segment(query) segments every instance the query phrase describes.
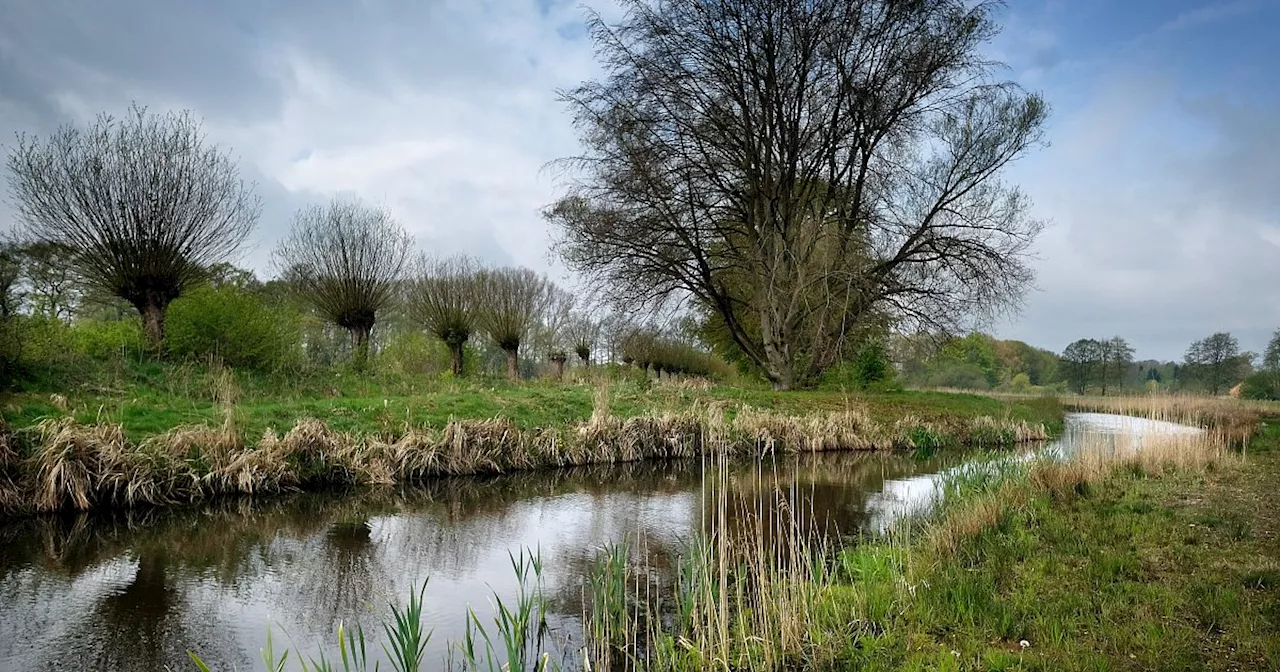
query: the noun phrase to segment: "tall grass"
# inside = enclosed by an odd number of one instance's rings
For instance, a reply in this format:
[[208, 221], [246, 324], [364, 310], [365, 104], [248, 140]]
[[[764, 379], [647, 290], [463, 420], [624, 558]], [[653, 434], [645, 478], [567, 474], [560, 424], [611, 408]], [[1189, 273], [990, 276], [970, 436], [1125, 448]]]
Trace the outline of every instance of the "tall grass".
[[[1223, 432], [1152, 434], [1141, 438], [1092, 436], [1070, 454], [995, 455], [952, 472], [937, 484], [938, 504], [920, 518], [906, 521], [886, 539], [856, 547], [822, 534], [814, 536], [795, 495], [781, 489], [772, 508], [757, 507], [744, 516], [726, 515], [735, 505], [725, 488], [712, 487], [705, 505], [712, 508], [711, 524], [695, 539], [679, 562], [674, 585], [663, 590], [642, 579], [658, 571], [644, 563], [625, 565], [626, 549], [609, 548], [600, 555], [589, 579], [590, 597], [584, 623], [590, 669], [679, 671], [688, 670], [780, 670], [821, 668], [832, 665], [851, 639], [882, 632], [914, 601], [916, 564], [930, 565], [959, 551], [964, 542], [998, 525], [1038, 497], [1069, 498], [1086, 494], [1091, 486], [1120, 471], [1155, 477], [1170, 471], [1215, 470], [1240, 458], [1227, 447]], [[963, 595], [954, 607], [963, 611]]]
[[449, 475], [489, 474], [604, 463], [696, 458], [713, 452], [755, 458], [780, 453], [937, 447], [941, 445], [1009, 446], [1048, 438], [1046, 427], [1019, 420], [983, 417], [927, 422], [908, 416], [888, 425], [876, 423], [858, 408], [796, 416], [745, 407], [731, 416], [720, 405], [622, 419], [608, 414], [606, 398], [588, 420], [567, 429], [522, 429], [508, 419], [457, 420], [438, 430], [405, 426], [395, 435], [359, 435], [335, 431], [320, 419], [304, 418], [283, 435], [269, 430], [254, 444], [245, 440], [237, 429], [229, 401], [221, 425], [179, 427], [136, 443], [128, 440], [119, 424], [81, 424], [69, 417], [48, 418], [18, 438], [26, 444], [28, 457], [0, 462], [0, 514], [171, 504], [227, 494], [252, 494], [348, 485], [387, 485]]
[[1271, 409], [1264, 403], [1248, 402], [1230, 398], [1185, 394], [1150, 394], [1138, 396], [1116, 396], [1110, 397], [1090, 396], [1078, 397], [1066, 400], [1065, 405], [1075, 410], [1111, 413], [1210, 428], [1223, 433], [1232, 442], [1247, 443], [1261, 420], [1268, 414], [1280, 414], [1280, 404]]

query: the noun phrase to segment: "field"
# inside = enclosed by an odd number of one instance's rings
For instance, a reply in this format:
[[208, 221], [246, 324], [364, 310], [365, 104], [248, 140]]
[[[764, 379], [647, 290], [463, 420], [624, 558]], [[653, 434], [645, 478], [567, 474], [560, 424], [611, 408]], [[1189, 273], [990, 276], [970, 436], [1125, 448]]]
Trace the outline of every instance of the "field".
[[109, 423], [121, 425], [127, 438], [138, 441], [183, 425], [222, 424], [229, 409], [239, 432], [254, 438], [271, 428], [283, 432], [305, 417], [323, 419], [335, 432], [396, 433], [406, 426], [441, 428], [451, 421], [507, 418], [523, 430], [564, 426], [588, 420], [596, 409], [601, 388], [607, 393], [607, 411], [617, 418], [721, 404], [730, 412], [743, 406], [792, 414], [843, 410], [855, 406], [865, 410], [875, 422], [890, 423], [907, 416], [931, 422], [986, 416], [1059, 426], [1062, 408], [1048, 399], [998, 400], [983, 396], [937, 392], [862, 393], [833, 390], [776, 393], [766, 388], [716, 385], [701, 381], [649, 380], [634, 369], [611, 369], [589, 377], [575, 376], [564, 382], [546, 380], [512, 383], [503, 378], [439, 379], [385, 372], [358, 375], [347, 372], [327, 371], [288, 377], [266, 377], [214, 367], [136, 362], [112, 377], [67, 389], [53, 387], [14, 395], [0, 405], [4, 420], [14, 429], [32, 426], [42, 419], [69, 415], [82, 424]]

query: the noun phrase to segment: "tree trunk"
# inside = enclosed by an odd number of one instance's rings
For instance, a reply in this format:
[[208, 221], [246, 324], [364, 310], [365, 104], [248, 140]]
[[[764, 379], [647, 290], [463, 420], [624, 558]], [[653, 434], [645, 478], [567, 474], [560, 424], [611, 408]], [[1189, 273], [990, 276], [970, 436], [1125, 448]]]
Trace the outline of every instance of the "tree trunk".
[[359, 327], [352, 329], [353, 361], [353, 367], [358, 371], [365, 371], [368, 365], [369, 351], [369, 341], [370, 329], [366, 328]]
[[165, 307], [155, 303], [149, 303], [141, 311], [147, 338], [152, 348], [158, 350], [163, 343], [165, 328]]
[[565, 364], [565, 360], [560, 359], [553, 360], [555, 375], [556, 379], [559, 380], [563, 378], [564, 368]]
[[761, 310], [760, 323], [761, 333], [765, 358], [765, 370], [776, 391], [790, 391], [794, 385], [794, 373], [793, 364], [788, 356], [786, 345], [781, 335], [775, 333], [776, 324], [769, 310]]
[[452, 372], [455, 377], [460, 377], [463, 373], [463, 343], [458, 342], [456, 343], [451, 343], [450, 346], [452, 361]]
[[507, 368], [508, 378], [513, 381], [519, 380], [518, 359], [518, 349], [511, 349], [506, 351], [507, 355]]

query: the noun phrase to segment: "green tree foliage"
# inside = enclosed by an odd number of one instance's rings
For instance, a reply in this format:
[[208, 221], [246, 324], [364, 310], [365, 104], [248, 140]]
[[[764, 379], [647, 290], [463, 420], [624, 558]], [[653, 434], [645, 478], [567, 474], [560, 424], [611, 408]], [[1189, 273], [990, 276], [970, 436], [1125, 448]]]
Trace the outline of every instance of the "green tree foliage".
[[1187, 377], [1194, 381], [1211, 394], [1216, 395], [1232, 387], [1248, 374], [1251, 367], [1252, 353], [1241, 353], [1237, 338], [1226, 332], [1218, 332], [1191, 344], [1184, 358], [1184, 370]]
[[1109, 388], [1113, 390], [1123, 385], [1130, 369], [1133, 365], [1134, 350], [1125, 339], [1119, 336], [1115, 336], [1110, 339], [1100, 341], [1100, 358], [1098, 375], [1102, 394], [1106, 395]]
[[262, 371], [276, 370], [297, 365], [301, 358], [301, 342], [296, 313], [282, 306], [268, 303], [260, 294], [242, 289], [234, 284], [225, 284], [219, 287], [208, 286], [193, 291], [171, 304], [168, 322], [167, 348], [173, 356], [200, 360], [215, 359], [233, 367]]
[[981, 372], [984, 383], [983, 388], [988, 389], [994, 387], [1000, 382], [1002, 370], [1000, 360], [996, 353], [995, 338], [976, 332], [961, 338], [952, 340], [942, 347], [941, 357], [946, 360], [971, 367]]
[[1057, 354], [1014, 340], [999, 340], [985, 334], [975, 332], [964, 337], [945, 340], [939, 346], [938, 339], [927, 334], [893, 338], [895, 359], [900, 365], [903, 381], [911, 385], [967, 389], [1011, 389], [1017, 376], [1021, 373], [1025, 379], [1024, 389], [1052, 386], [1059, 381], [1060, 364]]
[[1267, 371], [1280, 373], [1280, 329], [1277, 329], [1264, 351], [1262, 361], [1262, 368]]
[[1104, 350], [1101, 342], [1094, 339], [1080, 339], [1067, 346], [1061, 356], [1063, 377], [1072, 389], [1081, 394], [1085, 393], [1090, 386], [1098, 379], [1104, 357]]

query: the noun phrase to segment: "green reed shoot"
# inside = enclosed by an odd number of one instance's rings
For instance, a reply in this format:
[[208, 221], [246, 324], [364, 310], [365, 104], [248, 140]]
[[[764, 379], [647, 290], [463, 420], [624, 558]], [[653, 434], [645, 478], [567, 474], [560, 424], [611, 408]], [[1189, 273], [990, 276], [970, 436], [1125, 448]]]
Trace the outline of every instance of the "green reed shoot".
[[[394, 621], [394, 628], [391, 622], [382, 624], [390, 643], [383, 646], [384, 651], [391, 660], [392, 665], [396, 672], [419, 672], [426, 647], [433, 631], [423, 629], [422, 624], [423, 599], [428, 581], [424, 581], [417, 593], [411, 592], [408, 605], [402, 609], [392, 603], [391, 607]], [[363, 653], [363, 638], [361, 638], [361, 653]]]

